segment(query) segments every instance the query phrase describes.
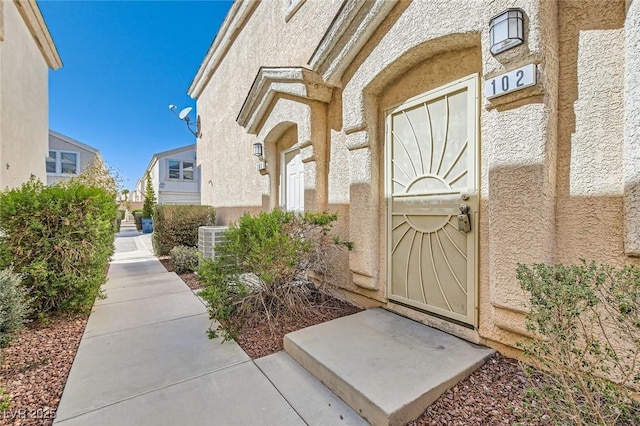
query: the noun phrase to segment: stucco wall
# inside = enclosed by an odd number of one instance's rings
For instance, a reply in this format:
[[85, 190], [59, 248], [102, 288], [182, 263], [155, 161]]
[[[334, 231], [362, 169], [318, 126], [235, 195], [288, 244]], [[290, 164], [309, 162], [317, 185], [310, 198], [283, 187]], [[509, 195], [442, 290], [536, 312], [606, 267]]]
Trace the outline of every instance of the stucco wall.
[[624, 262], [623, 184], [624, 180], [623, 147], [624, 100], [623, 96], [625, 63], [624, 34], [624, 0], [605, 2], [561, 2], [559, 9], [560, 98], [559, 111], [557, 230], [557, 261], [562, 262], [576, 262], [580, 258], [601, 260], [618, 264]]
[[640, 107], [640, 53], [640, 2], [636, 0], [627, 0], [626, 4], [627, 8], [625, 24], [625, 86], [624, 95], [625, 99], [624, 110], [624, 152], [625, 189], [625, 250], [627, 254], [640, 257]]
[[[197, 102], [198, 111], [203, 123], [202, 136], [198, 141], [198, 161], [202, 166], [202, 202], [216, 207], [218, 212], [216, 220], [221, 225], [238, 218], [243, 211], [258, 211], [265, 203], [262, 188], [269, 179], [260, 175], [256, 169], [256, 159], [252, 154], [251, 144], [256, 141], [256, 137], [248, 134], [235, 121], [260, 66], [302, 66], [306, 63], [340, 5], [340, 1], [334, 0], [321, 1], [307, 0], [289, 20], [285, 23], [286, 5], [285, 0], [275, 0], [259, 3], [249, 20], [237, 37]], [[233, 173], [228, 173], [228, 165], [233, 165]]]
[[48, 66], [13, 1], [3, 1], [2, 9], [4, 26], [4, 38], [0, 43], [0, 188], [21, 186], [33, 174], [42, 181], [46, 181], [45, 159], [47, 154], [48, 138]]
[[[317, 1], [307, 1], [290, 23], [285, 25], [281, 9], [265, 2], [258, 7], [197, 102], [204, 126], [198, 154], [203, 166], [203, 200], [219, 208], [221, 224], [233, 219], [244, 210], [268, 209], [276, 205], [277, 167], [274, 148], [280, 143], [289, 146], [292, 132], [296, 131], [299, 143], [324, 113], [327, 166], [312, 169], [304, 185], [325, 197], [327, 209], [338, 211], [341, 217], [337, 230], [356, 244], [346, 263], [341, 260], [339, 284], [363, 303], [386, 303], [386, 203], [384, 197], [384, 128], [385, 110], [419, 94], [472, 73], [479, 73], [480, 82], [528, 64], [536, 64], [539, 79], [536, 86], [487, 101], [479, 92], [480, 159], [478, 274], [479, 327], [472, 331], [411, 311], [402, 312], [475, 341], [513, 346], [524, 331], [525, 296], [514, 275], [518, 263], [578, 262], [581, 258], [620, 265], [636, 261], [625, 255], [625, 219], [627, 240], [635, 241], [638, 196], [634, 186], [640, 173], [638, 146], [640, 104], [638, 50], [628, 49], [639, 45], [640, 8], [637, 1], [618, 0], [605, 3], [594, 0], [553, 2], [544, 0], [450, 1], [398, 2], [340, 76], [328, 105], [316, 110], [291, 98], [280, 99], [268, 110], [257, 139], [265, 142], [270, 175], [262, 176], [256, 171], [250, 145], [257, 140], [234, 122], [259, 66], [303, 66], [337, 10], [337, 1], [321, 13]], [[498, 55], [490, 54], [488, 21], [508, 7], [520, 7], [525, 13], [525, 44]], [[304, 38], [295, 29], [296, 16], [305, 29]], [[275, 55], [267, 46], [289, 46]], [[314, 158], [321, 152], [314, 141]], [[318, 179], [324, 169], [327, 180]], [[310, 138], [319, 136], [312, 129]]]

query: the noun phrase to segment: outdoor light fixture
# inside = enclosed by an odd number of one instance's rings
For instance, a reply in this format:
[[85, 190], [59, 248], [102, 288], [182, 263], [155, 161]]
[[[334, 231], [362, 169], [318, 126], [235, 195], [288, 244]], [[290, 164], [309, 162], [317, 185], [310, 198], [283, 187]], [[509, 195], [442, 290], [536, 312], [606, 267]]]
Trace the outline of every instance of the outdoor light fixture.
[[[183, 109], [178, 113], [176, 111], [176, 106], [172, 104], [167, 107], [179, 118], [179, 119], [185, 121], [188, 129], [196, 138], [200, 138], [201, 134], [200, 127], [201, 129], [200, 120], [199, 114], [196, 119], [196, 123], [194, 124], [190, 122], [190, 118], [188, 114], [192, 111], [192, 107], [188, 107]], [[195, 125], [195, 129], [191, 127]]]
[[510, 8], [490, 19], [490, 42], [491, 46], [490, 51], [494, 55], [512, 48], [521, 44], [524, 42], [524, 12], [520, 9], [514, 8]]
[[263, 159], [263, 146], [261, 143], [257, 142], [253, 144], [253, 155], [257, 157], [261, 160]]
[[267, 166], [265, 161], [261, 161], [257, 163], [256, 167], [258, 171], [262, 172], [266, 170]]

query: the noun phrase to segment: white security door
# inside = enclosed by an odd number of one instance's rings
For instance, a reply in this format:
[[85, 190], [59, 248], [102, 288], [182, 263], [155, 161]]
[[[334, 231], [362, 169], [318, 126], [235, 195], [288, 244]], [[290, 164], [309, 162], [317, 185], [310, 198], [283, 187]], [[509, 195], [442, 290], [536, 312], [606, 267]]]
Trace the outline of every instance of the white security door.
[[[471, 325], [476, 325], [476, 263], [478, 188], [477, 168], [478, 118], [477, 76], [473, 75], [415, 98], [388, 113], [386, 124], [386, 194], [388, 202], [388, 294], [390, 300]], [[469, 213], [459, 219], [459, 214]]]
[[282, 152], [282, 178], [281, 193], [282, 207], [286, 210], [300, 212], [304, 212], [304, 166], [301, 158], [300, 149]]

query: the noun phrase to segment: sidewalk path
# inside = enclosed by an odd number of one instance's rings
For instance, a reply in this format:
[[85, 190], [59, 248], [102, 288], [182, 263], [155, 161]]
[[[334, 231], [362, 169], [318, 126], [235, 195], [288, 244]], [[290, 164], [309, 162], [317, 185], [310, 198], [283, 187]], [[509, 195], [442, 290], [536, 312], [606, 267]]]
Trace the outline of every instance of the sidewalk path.
[[138, 233], [132, 223], [124, 223], [116, 241], [116, 248], [104, 287], [107, 298], [96, 301], [71, 370], [57, 413], [56, 424], [65, 426], [78, 425], [194, 425], [257, 425], [362, 424], [363, 420], [283, 353], [276, 354], [254, 363], [236, 343], [208, 339], [206, 331], [210, 324], [204, 304], [182, 281], [176, 274], [167, 272], [152, 253], [150, 236]]

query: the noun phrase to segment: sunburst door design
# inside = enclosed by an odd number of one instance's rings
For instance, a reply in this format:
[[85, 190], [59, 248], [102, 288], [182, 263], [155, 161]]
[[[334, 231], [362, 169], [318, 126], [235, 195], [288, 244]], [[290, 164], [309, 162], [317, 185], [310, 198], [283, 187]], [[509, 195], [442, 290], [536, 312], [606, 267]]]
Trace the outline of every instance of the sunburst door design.
[[[388, 287], [390, 299], [473, 325], [475, 325], [476, 282], [475, 263], [477, 195], [476, 159], [477, 143], [477, 115], [476, 76], [471, 76], [460, 81], [413, 99], [388, 114], [387, 120], [386, 183], [388, 202], [388, 254], [389, 264]], [[467, 205], [470, 211], [471, 231], [459, 230], [458, 217], [461, 205]]]

